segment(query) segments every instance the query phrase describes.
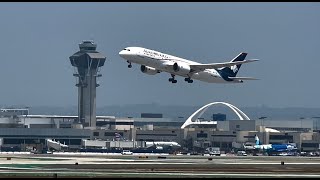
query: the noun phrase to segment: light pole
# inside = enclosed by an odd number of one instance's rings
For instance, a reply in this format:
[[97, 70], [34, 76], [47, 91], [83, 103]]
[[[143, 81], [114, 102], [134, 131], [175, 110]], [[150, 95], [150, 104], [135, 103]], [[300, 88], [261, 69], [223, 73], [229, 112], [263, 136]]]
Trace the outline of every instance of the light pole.
[[[25, 128], [25, 118], [26, 120], [28, 113], [29, 115], [29, 107], [28, 106], [24, 107], [27, 109], [27, 113], [25, 113], [24, 120], [23, 128]], [[25, 140], [26, 140], [24, 137], [24, 151], [26, 151], [26, 145]]]
[[318, 124], [318, 120], [320, 120], [320, 117], [312, 117], [312, 119], [316, 119], [313, 121], [315, 121], [315, 125], [313, 122], [314, 129], [313, 127], [313, 131], [314, 131], [318, 132], [319, 131]]
[[[185, 143], [182, 143], [182, 139], [181, 138], [183, 137], [181, 135], [182, 133], [181, 132], [182, 131], [181, 128], [179, 128], [179, 142], [181, 145]], [[184, 117], [180, 116], [178, 117], [178, 119], [181, 119], [183, 121]], [[184, 141], [184, 138], [183, 141]], [[184, 136], [184, 134], [183, 135]], [[184, 130], [183, 131], [184, 131]], [[184, 133], [184, 132], [183, 132]]]

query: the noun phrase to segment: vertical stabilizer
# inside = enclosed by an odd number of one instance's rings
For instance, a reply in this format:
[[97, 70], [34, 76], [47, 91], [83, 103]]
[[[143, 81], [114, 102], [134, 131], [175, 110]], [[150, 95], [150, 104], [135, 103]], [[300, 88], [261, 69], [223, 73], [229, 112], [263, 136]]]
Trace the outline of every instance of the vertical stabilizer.
[[260, 145], [260, 143], [259, 139], [257, 135], [255, 135], [255, 143], [256, 145]]
[[[242, 64], [238, 64], [240, 65], [236, 65], [229, 67], [225, 67], [220, 70], [229, 77], [236, 77], [237, 74]], [[241, 53], [229, 62], [243, 61], [246, 57], [247, 55], [248, 54], [243, 52]]]

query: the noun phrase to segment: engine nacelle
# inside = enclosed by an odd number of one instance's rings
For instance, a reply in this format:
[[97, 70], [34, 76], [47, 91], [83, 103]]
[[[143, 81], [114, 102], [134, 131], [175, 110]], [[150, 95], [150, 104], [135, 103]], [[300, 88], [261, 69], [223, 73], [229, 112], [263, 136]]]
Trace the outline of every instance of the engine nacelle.
[[174, 63], [173, 65], [173, 69], [175, 72], [179, 72], [183, 74], [189, 74], [191, 69], [189, 65], [185, 63], [181, 63], [177, 64], [179, 63]]
[[154, 75], [160, 72], [156, 69], [148, 66], [142, 65], [141, 64], [141, 69], [140, 67], [141, 72], [145, 73], [149, 75]]

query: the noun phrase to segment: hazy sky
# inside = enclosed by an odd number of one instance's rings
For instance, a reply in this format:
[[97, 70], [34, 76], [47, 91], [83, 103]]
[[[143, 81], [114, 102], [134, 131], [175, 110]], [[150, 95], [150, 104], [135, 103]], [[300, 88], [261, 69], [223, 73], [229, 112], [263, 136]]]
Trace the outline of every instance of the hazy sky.
[[[68, 106], [77, 104], [76, 78], [72, 75], [74, 70], [69, 61], [69, 56], [79, 50], [78, 44], [83, 40], [93, 39], [97, 45], [97, 50], [107, 57], [105, 65], [101, 70], [102, 76], [99, 80], [101, 86], [97, 88], [97, 106], [153, 103], [181, 105], [202, 105], [216, 101], [225, 101], [240, 107], [246, 107], [266, 105], [272, 107], [320, 107], [319, 95], [320, 89], [319, 71], [320, 65], [320, 3], [220, 3], [215, 2], [199, 3], [142, 3], [110, 3], [17, 3], [0, 3], [1, 42], [0, 46], [1, 58], [0, 74], [1, 78], [0, 105], [53, 106]], [[128, 69], [126, 61], [117, 54], [126, 46], [138, 46], [156, 50], [169, 54], [203, 63], [225, 62], [230, 60], [242, 51], [248, 52], [247, 58], [257, 58], [261, 61], [242, 65], [237, 76], [251, 76], [261, 79], [257, 81], [247, 81], [241, 84], [213, 84], [197, 81], [191, 84], [185, 82], [182, 77], [177, 77], [178, 83], [174, 85], [168, 81], [170, 74], [162, 73], [153, 76], [141, 73], [139, 65], [133, 64], [133, 68]]]

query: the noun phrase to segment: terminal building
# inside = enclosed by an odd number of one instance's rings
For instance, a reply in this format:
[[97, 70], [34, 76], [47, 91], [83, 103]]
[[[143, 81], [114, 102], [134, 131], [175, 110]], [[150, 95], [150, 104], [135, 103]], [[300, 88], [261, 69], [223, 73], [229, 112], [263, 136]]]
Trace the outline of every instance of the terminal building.
[[50, 148], [59, 151], [79, 151], [86, 148], [97, 149], [117, 149], [121, 148], [132, 149], [145, 147], [146, 142], [154, 141], [175, 142], [179, 143], [183, 149], [190, 151], [201, 151], [208, 147], [220, 147], [221, 151], [228, 152], [235, 148], [241, 148], [241, 145], [248, 142], [254, 143], [254, 138], [256, 134], [263, 144], [290, 143], [295, 143], [300, 150], [307, 151], [318, 151], [320, 142], [319, 128], [317, 127], [319, 119], [309, 119], [291, 120], [287, 119], [271, 120], [266, 119], [248, 120], [213, 120], [196, 119], [188, 126], [181, 128], [188, 120], [180, 118], [175, 119], [165, 118], [159, 115], [153, 115], [134, 117], [96, 116], [96, 128], [92, 128], [84, 127], [78, 123], [78, 116], [31, 115], [27, 109], [1, 109], [0, 116], [0, 141], [1, 151], [32, 151], [41, 152]]

